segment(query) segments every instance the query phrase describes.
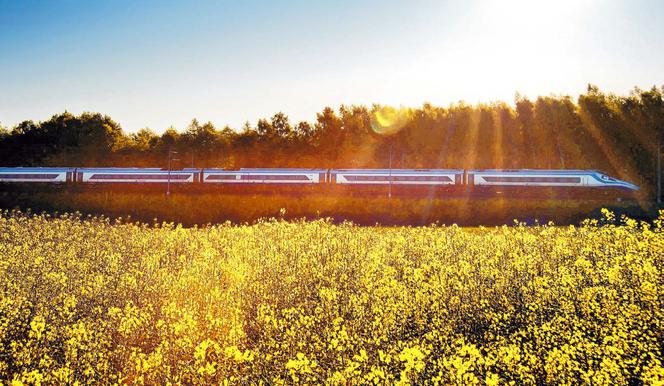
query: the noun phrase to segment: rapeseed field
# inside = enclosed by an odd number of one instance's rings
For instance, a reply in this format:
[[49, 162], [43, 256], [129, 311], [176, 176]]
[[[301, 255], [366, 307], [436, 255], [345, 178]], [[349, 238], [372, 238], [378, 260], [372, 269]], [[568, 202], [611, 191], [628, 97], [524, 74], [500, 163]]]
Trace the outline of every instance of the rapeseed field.
[[582, 227], [522, 226], [466, 229], [455, 226], [405, 227], [361, 227], [346, 223], [265, 220], [252, 225], [222, 225], [187, 228], [168, 223], [146, 225], [77, 215], [49, 216], [5, 212], [0, 215], [0, 381], [6, 384], [330, 384], [334, 385], [387, 384], [662, 384], [664, 380], [664, 213], [652, 225], [614, 217], [608, 210], [603, 221], [587, 221]]

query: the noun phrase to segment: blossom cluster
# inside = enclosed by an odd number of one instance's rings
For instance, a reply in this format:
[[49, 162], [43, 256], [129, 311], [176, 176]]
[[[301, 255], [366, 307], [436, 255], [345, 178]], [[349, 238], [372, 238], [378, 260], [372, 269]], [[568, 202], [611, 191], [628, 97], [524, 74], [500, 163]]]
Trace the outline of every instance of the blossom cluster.
[[382, 384], [662, 384], [664, 380], [664, 216], [650, 224], [615, 218], [607, 211], [603, 221], [588, 221], [581, 226], [558, 227], [554, 225], [465, 228], [454, 226], [404, 227], [361, 227], [348, 223], [265, 220], [252, 225], [226, 224], [189, 228], [167, 223], [149, 225], [76, 215], [50, 216], [3, 212], [0, 221], [0, 383], [25, 384]]

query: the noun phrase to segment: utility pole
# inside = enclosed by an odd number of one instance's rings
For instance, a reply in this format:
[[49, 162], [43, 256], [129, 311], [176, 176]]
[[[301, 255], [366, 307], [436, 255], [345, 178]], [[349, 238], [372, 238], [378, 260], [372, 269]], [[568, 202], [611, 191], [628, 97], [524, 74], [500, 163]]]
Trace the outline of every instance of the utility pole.
[[388, 198], [390, 198], [391, 200], [392, 194], [392, 155], [393, 143], [393, 139], [390, 140], [389, 155], [389, 177]]
[[172, 154], [177, 154], [177, 152], [175, 151], [169, 150], [168, 155], [168, 171], [167, 184], [167, 188], [166, 195], [170, 197], [170, 185], [171, 167], [171, 161], [177, 161], [177, 159], [172, 159]]

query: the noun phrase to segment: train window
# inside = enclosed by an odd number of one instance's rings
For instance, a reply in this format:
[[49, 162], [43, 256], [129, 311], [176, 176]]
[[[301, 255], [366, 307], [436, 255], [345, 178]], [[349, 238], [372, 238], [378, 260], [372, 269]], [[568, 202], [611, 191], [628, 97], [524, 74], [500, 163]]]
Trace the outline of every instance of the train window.
[[90, 178], [90, 180], [154, 180], [184, 180], [190, 178], [192, 175], [188, 174], [125, 174], [93, 174]]
[[241, 175], [241, 180], [277, 180], [300, 181], [308, 181], [311, 179], [306, 175], [277, 175], [279, 174], [271, 175], [262, 175], [253, 174], [249, 175]]
[[0, 174], [0, 179], [53, 179], [58, 177], [58, 174], [16, 174], [12, 173], [10, 174]]
[[236, 176], [235, 174], [229, 175], [225, 175], [211, 174], [206, 177], [206, 180], [236, 180]]
[[603, 174], [600, 176], [602, 180], [607, 181], [614, 182], [618, 181], [616, 179]]
[[396, 182], [403, 181], [429, 181], [448, 182], [452, 182], [451, 178], [447, 176], [403, 176], [397, 175], [387, 176], [383, 175], [379, 176], [367, 176], [345, 175], [345, 179], [349, 181], [365, 182], [372, 181], [378, 181], [385, 182], [392, 181]]
[[[450, 182], [452, 181], [449, 177], [445, 176], [392, 176], [393, 181], [433, 181], [446, 182]], [[389, 176], [388, 179], [389, 181]]]
[[580, 177], [533, 177], [511, 176], [501, 176], [497, 177], [489, 176], [483, 176], [484, 180], [488, 182], [501, 183], [580, 183]]

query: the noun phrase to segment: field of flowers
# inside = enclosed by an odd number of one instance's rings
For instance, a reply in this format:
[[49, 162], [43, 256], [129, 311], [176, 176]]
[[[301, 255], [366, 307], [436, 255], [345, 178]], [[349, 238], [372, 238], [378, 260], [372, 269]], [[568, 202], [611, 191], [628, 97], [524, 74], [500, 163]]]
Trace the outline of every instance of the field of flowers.
[[338, 225], [322, 220], [309, 222], [266, 220], [253, 225], [223, 225], [187, 228], [169, 224], [137, 224], [71, 215], [55, 217], [3, 212], [0, 221], [0, 383], [25, 384], [123, 383], [136, 384], [407, 384], [663, 384], [664, 378], [664, 216], [650, 225], [628, 220], [619, 225], [607, 211], [605, 221], [588, 222], [581, 227], [521, 226], [470, 229], [453, 226], [407, 227], [361, 227], [346, 223]]

